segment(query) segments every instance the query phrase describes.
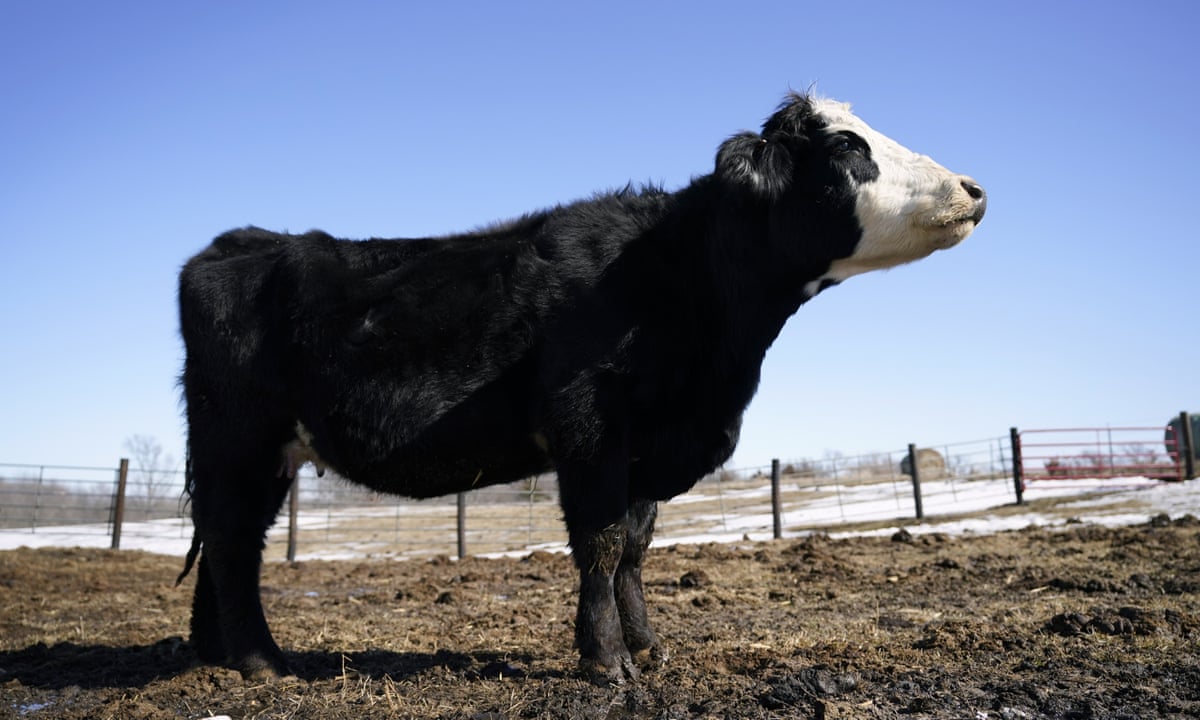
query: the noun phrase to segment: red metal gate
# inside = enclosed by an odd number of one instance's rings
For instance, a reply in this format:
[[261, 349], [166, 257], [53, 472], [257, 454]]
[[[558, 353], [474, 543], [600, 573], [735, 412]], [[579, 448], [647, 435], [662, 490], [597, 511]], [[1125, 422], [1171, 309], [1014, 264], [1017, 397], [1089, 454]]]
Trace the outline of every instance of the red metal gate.
[[1179, 452], [1182, 440], [1171, 426], [1119, 427], [1043, 429], [1022, 430], [1015, 434], [1019, 473], [1024, 482], [1054, 479], [1102, 479], [1124, 477], [1145, 477], [1163, 480], [1181, 480], [1185, 478], [1184, 453]]

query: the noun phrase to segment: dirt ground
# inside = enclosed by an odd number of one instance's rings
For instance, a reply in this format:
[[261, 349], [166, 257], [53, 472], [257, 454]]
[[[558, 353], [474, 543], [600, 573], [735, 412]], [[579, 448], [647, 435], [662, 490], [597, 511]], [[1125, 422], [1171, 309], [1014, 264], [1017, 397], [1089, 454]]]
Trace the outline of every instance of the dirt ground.
[[617, 688], [592, 687], [576, 674], [572, 637], [575, 574], [569, 557], [538, 552], [522, 559], [268, 563], [263, 582], [269, 620], [299, 676], [265, 684], [248, 683], [228, 669], [196, 666], [185, 641], [192, 581], [173, 587], [181, 559], [131, 551], [61, 549], [0, 551], [0, 718], [344, 718], [407, 717], [494, 720], [533, 718], [1136, 718], [1200, 717], [1200, 523], [1195, 518], [1159, 516], [1142, 525], [1115, 529], [1075, 525], [1056, 531], [1034, 529], [975, 537], [920, 535], [835, 540], [822, 536], [773, 542], [675, 547], [653, 551], [644, 570], [653, 621], [671, 654], [669, 662], [637, 683]]

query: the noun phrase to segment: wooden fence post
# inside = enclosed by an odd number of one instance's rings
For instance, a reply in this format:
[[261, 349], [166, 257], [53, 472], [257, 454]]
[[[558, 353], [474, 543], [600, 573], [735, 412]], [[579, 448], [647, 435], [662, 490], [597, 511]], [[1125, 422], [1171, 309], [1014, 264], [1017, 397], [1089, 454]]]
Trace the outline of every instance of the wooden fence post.
[[1010, 448], [1012, 455], [1012, 465], [1014, 486], [1016, 497], [1016, 505], [1024, 505], [1023, 496], [1023, 467], [1021, 445], [1019, 432], [1016, 427], [1010, 427]]
[[298, 537], [298, 512], [300, 479], [298, 475], [294, 480], [289, 491], [287, 555], [287, 560], [290, 564], [295, 561]]
[[113, 526], [111, 548], [115, 550], [120, 548], [120, 540], [124, 513], [129, 463], [128, 458], [121, 458], [119, 464], [116, 493], [113, 515]]
[[465, 536], [466, 528], [466, 494], [461, 492], [457, 494], [457, 550], [459, 559], [464, 559], [466, 556], [466, 540]]
[[781, 503], [780, 476], [780, 463], [779, 459], [772, 459], [771, 464], [771, 490], [773, 525], [773, 537], [777, 540], [782, 538]]
[[908, 452], [916, 515], [916, 519], [920, 520], [923, 519], [923, 505], [917, 459], [917, 449], [915, 444], [911, 443], [908, 446]]

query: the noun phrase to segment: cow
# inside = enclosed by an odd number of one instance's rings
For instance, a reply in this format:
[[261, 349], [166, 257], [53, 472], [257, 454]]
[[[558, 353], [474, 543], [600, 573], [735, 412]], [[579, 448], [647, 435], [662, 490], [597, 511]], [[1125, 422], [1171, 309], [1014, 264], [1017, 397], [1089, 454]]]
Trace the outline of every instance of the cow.
[[958, 244], [980, 224], [987, 203], [983, 187], [873, 130], [839, 101], [791, 92], [757, 132], [736, 133], [719, 145], [713, 170], [676, 191], [629, 186], [467, 233], [434, 238], [339, 240], [319, 231], [290, 236], [252, 227], [226, 232], [187, 262], [180, 273], [179, 312], [186, 353], [182, 377], [188, 432], [187, 487], [195, 533], [181, 581], [199, 557], [189, 637], [200, 662], [228, 664], [250, 679], [289, 674], [288, 661], [270, 634], [258, 591], [264, 539], [302, 463], [311, 462], [376, 491], [423, 499], [556, 471], [569, 544], [580, 579], [575, 639], [582, 674], [597, 683], [625, 683], [666, 658], [648, 619], [640, 573], [660, 502], [678, 495], [730, 458], [738, 440], [742, 414], [757, 389], [763, 356], [792, 313], [818, 293], [857, 274], [907, 263]]

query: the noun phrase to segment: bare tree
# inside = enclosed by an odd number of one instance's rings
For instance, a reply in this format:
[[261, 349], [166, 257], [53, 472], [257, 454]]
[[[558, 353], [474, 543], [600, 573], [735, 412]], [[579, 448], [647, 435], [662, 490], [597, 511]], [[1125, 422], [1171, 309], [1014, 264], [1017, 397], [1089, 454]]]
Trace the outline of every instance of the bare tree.
[[177, 468], [174, 458], [168, 453], [164, 453], [161, 445], [154, 436], [136, 434], [126, 439], [124, 445], [131, 457], [132, 464], [140, 479], [148, 507], [153, 505], [155, 500], [166, 491], [171, 482], [171, 477]]

